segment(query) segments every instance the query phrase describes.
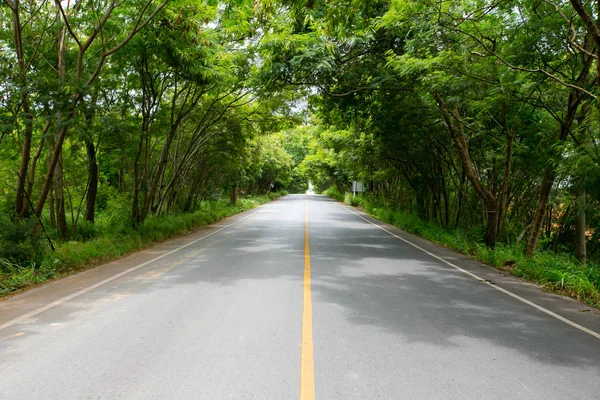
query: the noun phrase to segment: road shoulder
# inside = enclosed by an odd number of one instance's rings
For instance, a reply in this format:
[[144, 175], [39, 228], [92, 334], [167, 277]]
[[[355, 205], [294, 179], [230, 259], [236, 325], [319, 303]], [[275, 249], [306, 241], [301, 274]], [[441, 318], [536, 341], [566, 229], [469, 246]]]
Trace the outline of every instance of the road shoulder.
[[107, 263], [98, 265], [88, 269], [63, 278], [58, 279], [13, 295], [0, 301], [0, 331], [13, 321], [71, 296], [75, 296], [81, 291], [104, 282], [108, 283], [114, 277], [122, 276], [137, 266], [151, 266], [153, 262], [187, 245], [198, 241], [213, 234], [250, 216], [262, 207], [272, 203], [271, 202], [237, 214], [210, 225], [200, 227], [187, 234], [152, 245], [142, 250], [134, 252]]
[[378, 226], [424, 250], [464, 270], [481, 278], [489, 284], [496, 286], [571, 321], [600, 335], [600, 310], [559, 294], [546, 291], [541, 287], [533, 283], [527, 282], [505, 272], [450, 249], [438, 245], [426, 239], [404, 231], [392, 225], [379, 220], [359, 209], [331, 199], [335, 203], [349, 212], [352, 212], [371, 223]]

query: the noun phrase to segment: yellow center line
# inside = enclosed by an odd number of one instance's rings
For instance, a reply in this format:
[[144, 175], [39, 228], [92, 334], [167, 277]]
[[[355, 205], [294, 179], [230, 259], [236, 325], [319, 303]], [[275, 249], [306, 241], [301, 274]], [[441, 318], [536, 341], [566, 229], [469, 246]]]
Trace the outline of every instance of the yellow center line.
[[306, 199], [305, 224], [304, 247], [304, 279], [303, 302], [302, 336], [301, 357], [300, 392], [300, 400], [315, 400], [314, 371], [313, 348], [312, 311], [311, 290], [310, 261], [308, 219], [308, 196]]

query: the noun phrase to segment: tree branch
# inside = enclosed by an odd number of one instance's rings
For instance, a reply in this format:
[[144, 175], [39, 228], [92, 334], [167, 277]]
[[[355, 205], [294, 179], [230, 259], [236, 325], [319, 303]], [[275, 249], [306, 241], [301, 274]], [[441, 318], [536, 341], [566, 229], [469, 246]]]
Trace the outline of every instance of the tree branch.
[[82, 45], [79, 39], [75, 33], [74, 32], [68, 20], [68, 18], [61, 4], [60, 0], [55, 0], [55, 3], [60, 12], [61, 15], [67, 29], [72, 38], [74, 39], [80, 49], [81, 49]]
[[600, 42], [600, 28], [596, 24], [592, 16], [587, 12], [583, 3], [579, 0], [569, 0], [575, 10], [582, 20], [586, 26], [588, 30], [594, 37], [597, 42]]
[[14, 12], [16, 12], [17, 8], [17, 6], [15, 2], [10, 0], [4, 0], [4, 3]]

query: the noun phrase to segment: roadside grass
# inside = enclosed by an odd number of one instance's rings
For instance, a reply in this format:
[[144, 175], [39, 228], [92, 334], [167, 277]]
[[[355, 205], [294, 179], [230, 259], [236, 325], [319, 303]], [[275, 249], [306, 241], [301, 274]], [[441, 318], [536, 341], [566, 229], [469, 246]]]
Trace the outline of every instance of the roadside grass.
[[570, 255], [545, 251], [539, 251], [532, 257], [523, 256], [523, 245], [509, 245], [497, 244], [494, 249], [489, 249], [481, 242], [476, 239], [478, 235], [458, 229], [454, 230], [448, 229], [431, 222], [424, 221], [415, 215], [393, 209], [366, 197], [353, 197], [350, 193], [343, 194], [333, 187], [324, 192], [325, 195], [353, 206], [358, 206], [372, 216], [382, 221], [393, 225], [407, 232], [415, 234], [445, 247], [465, 254], [473, 258], [525, 280], [539, 284], [545, 289], [559, 293], [596, 307], [600, 307], [600, 265], [591, 263], [585, 265], [581, 264]]
[[41, 283], [73, 274], [95, 265], [108, 262], [131, 252], [139, 250], [161, 241], [189, 232], [196, 228], [217, 222], [225, 218], [251, 209], [275, 199], [286, 193], [282, 192], [261, 196], [253, 196], [239, 199], [235, 207], [227, 200], [206, 201], [193, 213], [180, 213], [163, 216], [151, 216], [137, 229], [132, 229], [127, 207], [112, 207], [109, 212], [99, 215], [96, 225], [88, 228], [95, 230], [92, 238], [86, 241], [70, 241], [58, 245], [55, 252], [46, 251], [40, 264], [19, 265], [0, 257], [0, 298], [19, 290], [35, 286]]

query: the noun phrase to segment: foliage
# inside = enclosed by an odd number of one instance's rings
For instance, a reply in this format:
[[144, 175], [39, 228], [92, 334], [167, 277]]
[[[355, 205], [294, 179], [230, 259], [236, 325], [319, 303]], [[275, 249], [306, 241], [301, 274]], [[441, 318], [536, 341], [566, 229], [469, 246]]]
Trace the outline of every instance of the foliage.
[[[581, 263], [600, 260], [598, 176], [600, 169], [599, 146], [598, 78], [592, 64], [598, 50], [593, 46], [584, 14], [595, 20], [590, 8], [574, 10], [569, 2], [474, 2], [452, 3], [397, 0], [390, 2], [316, 2], [313, 8], [294, 7], [291, 14], [305, 22], [292, 24], [293, 39], [314, 45], [311, 53], [292, 46], [278, 58], [278, 70], [285, 72], [287, 82], [307, 81], [317, 93], [309, 98], [311, 114], [311, 137], [302, 170], [319, 191], [333, 185], [343, 194], [355, 180], [365, 184], [371, 198], [449, 229], [476, 230], [488, 248], [519, 243], [527, 256], [546, 251], [574, 254]], [[313, 56], [319, 48], [327, 48], [327, 69], [322, 66], [323, 57]], [[297, 59], [302, 59], [302, 68], [297, 67]]]
[[0, 242], [0, 260], [4, 260], [7, 266], [14, 264], [31, 264], [40, 263], [44, 246], [42, 233], [37, 225], [37, 220], [34, 216], [21, 219], [15, 219], [11, 204], [6, 202], [3, 206], [4, 210], [0, 211]]
[[[284, 190], [304, 193], [310, 181], [318, 192], [334, 186], [328, 193], [343, 201], [355, 180], [366, 186], [366, 197], [347, 197], [349, 204], [378, 203], [383, 217], [497, 263], [498, 254], [511, 254], [523, 275], [565, 291], [575, 291], [577, 279], [596, 281], [600, 244], [600, 70], [594, 67], [600, 55], [597, 11], [591, 2], [523, 1], [433, 2], [429, 0], [235, 1], [191, 0], [137, 0], [126, 2], [41, 2], [3, 2], [0, 35], [0, 219], [0, 254], [8, 268], [36, 266], [24, 279], [32, 279], [46, 262], [46, 234], [67, 255], [69, 247], [89, 246], [90, 258], [101, 259], [100, 250], [119, 255], [147, 240], [159, 240], [210, 217], [195, 216], [207, 202]], [[541, 269], [538, 259], [551, 264], [554, 256], [556, 274]], [[64, 258], [78, 264], [76, 254]]]
[[[302, 177], [292, 174], [295, 160], [284, 145], [284, 133], [276, 133], [292, 125], [288, 102], [293, 100], [288, 92], [267, 93], [256, 69], [259, 28], [253, 1], [222, 2], [207, 0], [138, 0], [126, 2], [5, 2], [1, 8], [0, 41], [0, 162], [0, 255], [8, 276], [18, 280], [6, 287], [21, 286], [47, 275], [42, 269], [77, 267], [91, 260], [108, 259], [148, 244], [251, 206], [252, 201], [242, 199], [237, 207], [225, 205], [234, 187], [257, 196], [283, 189], [294, 181], [295, 188], [302, 186]], [[48, 239], [59, 249], [52, 255], [48, 252]]]

